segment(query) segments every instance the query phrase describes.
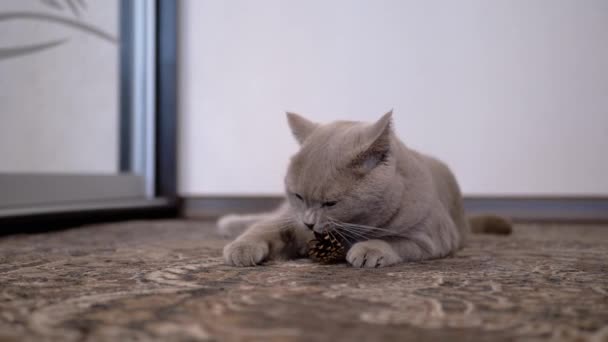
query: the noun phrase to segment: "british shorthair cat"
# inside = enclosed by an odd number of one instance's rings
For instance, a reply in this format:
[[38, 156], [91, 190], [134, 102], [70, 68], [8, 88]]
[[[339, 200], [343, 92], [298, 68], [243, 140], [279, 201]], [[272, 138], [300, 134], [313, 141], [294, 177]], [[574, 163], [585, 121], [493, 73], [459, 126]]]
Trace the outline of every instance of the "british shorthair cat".
[[354, 267], [383, 267], [404, 262], [446, 257], [464, 246], [469, 231], [509, 234], [512, 227], [507, 220], [496, 216], [481, 216], [469, 219], [465, 216], [460, 189], [454, 175], [444, 163], [406, 147], [392, 130], [392, 110], [373, 123], [338, 121], [321, 125], [294, 113], [287, 113], [288, 122], [293, 134], [300, 145], [300, 149], [291, 159], [285, 179], [286, 202], [272, 213], [241, 216], [231, 215], [219, 219], [219, 229], [226, 234], [243, 233], [225, 247], [223, 253], [226, 263], [236, 266], [253, 266], [272, 259], [286, 259], [307, 256], [307, 244], [316, 234], [329, 233], [340, 238], [348, 247], [346, 261]]

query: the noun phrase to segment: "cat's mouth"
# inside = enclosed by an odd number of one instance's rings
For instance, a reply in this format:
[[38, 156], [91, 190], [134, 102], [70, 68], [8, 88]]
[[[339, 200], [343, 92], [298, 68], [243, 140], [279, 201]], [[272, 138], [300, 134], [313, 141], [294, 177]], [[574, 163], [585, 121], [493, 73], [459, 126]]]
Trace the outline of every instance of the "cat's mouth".
[[313, 232], [315, 239], [319, 240], [323, 240], [326, 235], [327, 237], [327, 230], [324, 230], [324, 232], [320, 232], [314, 231]]
[[326, 224], [320, 224], [314, 227], [307, 227], [314, 233], [315, 237], [318, 237], [320, 235], [325, 235], [333, 231], [333, 229], [329, 223], [324, 223]]

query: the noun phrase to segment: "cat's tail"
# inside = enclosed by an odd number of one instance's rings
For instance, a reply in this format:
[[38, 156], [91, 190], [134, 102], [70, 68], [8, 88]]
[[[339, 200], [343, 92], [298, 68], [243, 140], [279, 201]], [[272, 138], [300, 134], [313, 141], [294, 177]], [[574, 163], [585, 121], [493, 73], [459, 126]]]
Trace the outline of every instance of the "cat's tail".
[[248, 228], [255, 223], [267, 217], [269, 213], [263, 213], [259, 214], [252, 214], [244, 215], [234, 214], [230, 214], [223, 216], [218, 219], [217, 224], [218, 233], [224, 237], [229, 238], [233, 238], [238, 236], [244, 232]]
[[508, 235], [512, 233], [512, 223], [508, 219], [495, 215], [479, 215], [475, 216], [471, 216], [468, 218], [472, 233], [483, 234], [487, 234]]

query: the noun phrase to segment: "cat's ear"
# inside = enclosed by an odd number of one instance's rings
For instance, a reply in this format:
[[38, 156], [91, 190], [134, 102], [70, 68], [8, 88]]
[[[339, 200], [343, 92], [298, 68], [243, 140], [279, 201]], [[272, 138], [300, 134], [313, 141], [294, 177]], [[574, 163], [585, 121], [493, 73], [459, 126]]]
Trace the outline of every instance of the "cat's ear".
[[353, 162], [353, 165], [359, 172], [366, 173], [377, 166], [381, 162], [385, 161], [390, 151], [391, 146], [392, 128], [392, 110], [385, 114], [376, 122], [368, 128], [364, 134], [364, 144], [362, 152], [357, 156]]
[[311, 133], [317, 128], [317, 124], [297, 114], [289, 112], [286, 112], [288, 122], [294, 136], [301, 145]]
[[370, 148], [377, 150], [384, 150], [388, 151], [390, 147], [390, 140], [392, 125], [392, 109], [386, 113], [376, 122], [367, 130], [367, 140]]

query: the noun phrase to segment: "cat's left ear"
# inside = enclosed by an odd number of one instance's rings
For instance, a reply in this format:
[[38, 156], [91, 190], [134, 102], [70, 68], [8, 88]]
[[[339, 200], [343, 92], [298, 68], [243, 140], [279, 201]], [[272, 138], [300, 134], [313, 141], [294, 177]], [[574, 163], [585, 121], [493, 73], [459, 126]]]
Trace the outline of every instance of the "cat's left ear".
[[353, 165], [360, 171], [364, 173], [368, 172], [386, 159], [391, 147], [392, 127], [392, 110], [382, 116], [379, 120], [369, 127], [367, 129], [364, 140], [365, 144], [362, 151], [353, 162]]
[[301, 145], [312, 132], [319, 126], [315, 123], [297, 114], [289, 112], [286, 112], [288, 122], [294, 136], [299, 143]]
[[376, 122], [369, 128], [367, 132], [369, 146], [368, 149], [378, 150], [382, 150], [387, 152], [390, 147], [390, 140], [392, 125], [392, 115], [393, 111], [391, 110], [386, 113]]

